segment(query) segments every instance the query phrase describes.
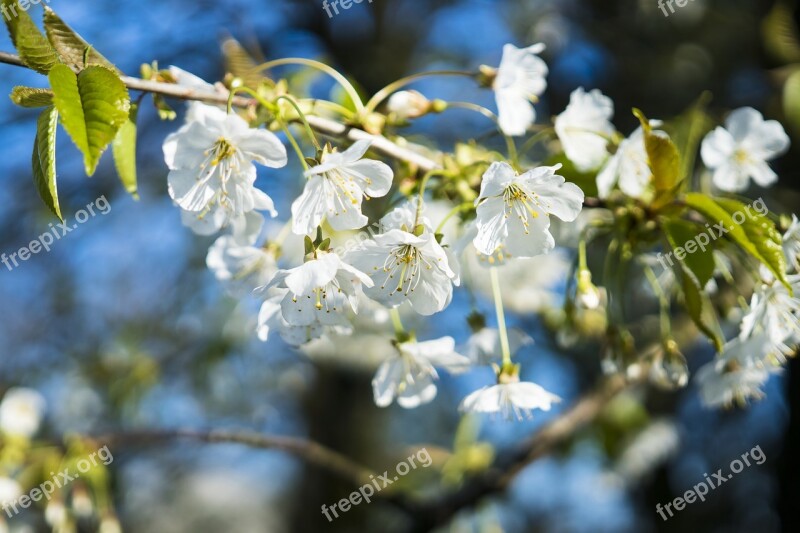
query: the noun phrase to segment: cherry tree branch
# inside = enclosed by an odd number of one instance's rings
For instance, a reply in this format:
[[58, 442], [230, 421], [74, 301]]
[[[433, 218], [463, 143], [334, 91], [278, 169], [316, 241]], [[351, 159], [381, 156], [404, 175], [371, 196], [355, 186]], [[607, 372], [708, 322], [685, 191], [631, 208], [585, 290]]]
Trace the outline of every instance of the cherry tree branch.
[[89, 439], [101, 445], [128, 447], [135, 447], [168, 443], [177, 440], [191, 440], [211, 444], [239, 444], [259, 449], [283, 451], [296, 456], [353, 484], [357, 487], [370, 482], [371, 470], [332, 450], [316, 442], [295, 437], [267, 435], [252, 432], [216, 430], [204, 431], [188, 429], [166, 429], [164, 430], [137, 430], [93, 436]]

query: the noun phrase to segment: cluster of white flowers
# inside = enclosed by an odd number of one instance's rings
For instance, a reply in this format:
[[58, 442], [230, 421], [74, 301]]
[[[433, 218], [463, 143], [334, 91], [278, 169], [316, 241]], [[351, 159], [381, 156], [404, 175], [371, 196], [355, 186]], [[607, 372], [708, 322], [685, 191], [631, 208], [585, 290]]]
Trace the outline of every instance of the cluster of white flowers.
[[[457, 241], [433, 228], [423, 194], [398, 206], [370, 228], [369, 236], [340, 254], [330, 245], [340, 232], [364, 230], [370, 220], [363, 210], [365, 201], [386, 196], [394, 186], [394, 172], [386, 163], [367, 157], [373, 141], [364, 139], [342, 149], [327, 144], [312, 157], [300, 156], [306, 169], [303, 193], [291, 204], [291, 218], [278, 238], [259, 245], [265, 222], [259, 211], [278, 216], [270, 196], [255, 187], [256, 164], [277, 169], [287, 164], [286, 150], [278, 137], [264, 129], [251, 128], [243, 118], [221, 108], [194, 102], [189, 108], [186, 124], [164, 142], [171, 197], [181, 209], [184, 223], [202, 236], [224, 232], [210, 248], [206, 264], [237, 295], [253, 292], [262, 299], [257, 331], [263, 341], [276, 331], [287, 343], [299, 347], [332, 333], [345, 336], [353, 332], [352, 318], [365, 303], [431, 316], [447, 308], [462, 280], [461, 263], [495, 267], [550, 254], [556, 245], [551, 229], [551, 217], [574, 223], [583, 209], [584, 191], [558, 174], [563, 166], [541, 166], [524, 171], [517, 161], [492, 163], [482, 176], [479, 193], [474, 202], [475, 218], [464, 225]], [[393, 356], [381, 364], [373, 381], [375, 403], [384, 407], [395, 401], [406, 409], [429, 402], [436, 396], [437, 369], [459, 374], [471, 366], [493, 364], [498, 384], [472, 393], [460, 405], [465, 411], [498, 413], [521, 418], [535, 409], [548, 410], [558, 398], [536, 384], [521, 382], [510, 352], [530, 341], [527, 337], [511, 339], [504, 328], [478, 330], [459, 355], [452, 337], [418, 342], [413, 332], [404, 332], [397, 313]], [[599, 91], [577, 88], [565, 110], [554, 119], [554, 130], [566, 157], [578, 172], [595, 173], [600, 199], [609, 198], [615, 189], [630, 197], [647, 200], [656, 192], [643, 126], [626, 138], [613, 127], [614, 103]], [[755, 295], [740, 337], [729, 344], [722, 357], [699, 373], [707, 401], [714, 404], [757, 395], [774, 362], [780, 362], [800, 330], [800, 302], [781, 284], [767, 279]], [[725, 126], [708, 134], [700, 150], [717, 189], [741, 192], [752, 178], [758, 185], [769, 186], [777, 179], [767, 162], [788, 149], [789, 140], [779, 123], [766, 120], [752, 108], [732, 112]], [[508, 44], [498, 68], [482, 67], [479, 80], [495, 92], [500, 130], [509, 138], [527, 133], [536, 120], [535, 105], [547, 86], [548, 67], [541, 57], [543, 44], [520, 48]], [[398, 91], [387, 100], [388, 120], [406, 121], [446, 109], [446, 102], [431, 101], [417, 91]], [[800, 247], [800, 225], [796, 219], [783, 240], [788, 262], [797, 270]], [[280, 253], [289, 234], [304, 241], [304, 255], [289, 261]], [[577, 302], [592, 310], [600, 306], [602, 293], [587, 278], [590, 291], [581, 293]], [[186, 72], [174, 70], [175, 80], [200, 91], [213, 87]], [[652, 120], [649, 134], [668, 139], [660, 121]], [[493, 283], [496, 302], [502, 314], [502, 291]], [[800, 273], [790, 280], [800, 290]]]

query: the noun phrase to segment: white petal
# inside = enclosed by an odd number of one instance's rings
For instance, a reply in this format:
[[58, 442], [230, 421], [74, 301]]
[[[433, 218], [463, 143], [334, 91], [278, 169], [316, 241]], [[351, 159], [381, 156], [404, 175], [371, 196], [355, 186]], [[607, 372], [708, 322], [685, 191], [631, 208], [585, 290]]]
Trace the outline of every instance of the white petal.
[[480, 199], [502, 195], [505, 190], [516, 178], [517, 174], [513, 167], [507, 163], [503, 162], [493, 162], [483, 175], [481, 183]]
[[285, 166], [288, 160], [286, 149], [277, 136], [267, 130], [248, 128], [248, 131], [235, 140], [237, 148], [243, 152], [249, 160], [255, 161], [260, 164], [272, 168], [280, 168]]
[[500, 127], [504, 134], [511, 136], [522, 136], [526, 134], [528, 127], [532, 125], [535, 121], [536, 116], [533, 104], [524, 96], [513, 90], [498, 90], [496, 93], [496, 100], [498, 108], [499, 122]]
[[584, 193], [575, 183], [567, 183], [564, 177], [552, 173], [557, 171], [559, 167], [542, 167], [519, 177], [526, 181], [532, 191], [538, 196], [537, 201], [546, 212], [554, 215], [564, 221], [570, 222], [575, 220], [582, 210], [584, 198]]
[[292, 222], [293, 228], [293, 233], [300, 235], [309, 235], [315, 232], [324, 217], [326, 212], [325, 183], [325, 178], [319, 176], [315, 176], [308, 179], [305, 185], [302, 195], [293, 202], [291, 210], [293, 218]]
[[701, 155], [704, 163], [708, 168], [713, 169], [717, 168], [731, 160], [736, 149], [735, 141], [731, 134], [722, 127], [718, 127], [707, 135], [702, 142], [701, 151]]
[[505, 215], [505, 204], [503, 198], [490, 198], [478, 206], [476, 223], [477, 225], [477, 234], [473, 241], [475, 248], [481, 253], [485, 255], [492, 255], [497, 249], [500, 246], [506, 242], [508, 235], [508, 220]]
[[352, 175], [358, 179], [360, 187], [371, 197], [376, 198], [385, 196], [389, 191], [392, 185], [394, 175], [391, 167], [382, 162], [374, 160], [364, 159], [344, 166], [344, 172]]

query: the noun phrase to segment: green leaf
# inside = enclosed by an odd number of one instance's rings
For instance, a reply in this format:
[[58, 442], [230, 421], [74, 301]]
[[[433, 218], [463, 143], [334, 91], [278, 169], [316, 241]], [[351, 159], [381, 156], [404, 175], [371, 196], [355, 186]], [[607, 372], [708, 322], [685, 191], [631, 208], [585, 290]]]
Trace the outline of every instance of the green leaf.
[[[711, 93], [705, 91], [694, 104], [663, 127], [667, 131], [683, 157], [683, 166], [680, 175], [685, 178], [691, 176], [694, 171], [696, 156], [699, 151], [700, 143], [707, 133], [714, 128], [715, 123], [706, 110], [711, 98]], [[681, 183], [686, 184], [687, 179]]]
[[[758, 259], [792, 292], [792, 288], [786, 275], [787, 267], [786, 258], [782, 246], [783, 242], [782, 235], [773, 221], [759, 211], [736, 200], [719, 198], [716, 202], [734, 218], [740, 213], [746, 218], [740, 225], [749, 240], [755, 248], [757, 252], [754, 256]], [[763, 200], [757, 200], [753, 203], [753, 207], [760, 201], [764, 207]]]
[[56, 65], [48, 75], [54, 94], [54, 103], [60, 114], [62, 124], [76, 145], [83, 154], [86, 171], [89, 176], [93, 175], [102, 154], [128, 119], [130, 104], [127, 88], [115, 72], [105, 67], [93, 65], [76, 75], [67, 65]]
[[11, 39], [23, 63], [32, 69], [46, 75], [52, 67], [59, 62], [59, 58], [51, 45], [32, 20], [27, 11], [21, 9], [17, 0], [0, 0], [8, 16], [3, 16]]
[[56, 174], [56, 136], [58, 120], [58, 111], [52, 106], [40, 113], [37, 123], [37, 132], [35, 137], [32, 158], [33, 175], [36, 188], [45, 205], [63, 222], [58, 198]]
[[137, 183], [136, 149], [137, 143], [137, 127], [136, 123], [138, 111], [138, 107], [133, 103], [128, 118], [119, 130], [112, 144], [115, 165], [121, 181], [129, 193], [138, 200]]
[[223, 43], [222, 48], [226, 70], [235, 76], [243, 80], [245, 86], [252, 88], [256, 88], [265, 78], [257, 68], [262, 61], [257, 62], [254, 58], [236, 39], [229, 37]]
[[[781, 248], [782, 239], [775, 226], [769, 219], [753, 211], [751, 207], [734, 200], [724, 199], [712, 199], [700, 193], [691, 193], [686, 195], [685, 202], [692, 208], [699, 212], [713, 225], [721, 224], [727, 232], [726, 235], [735, 242], [747, 253], [766, 266], [791, 292], [792, 290], [786, 276], [786, 264]], [[743, 219], [740, 224], [733, 216], [741, 214]]]
[[777, 2], [762, 22], [762, 31], [765, 47], [772, 56], [785, 64], [794, 63], [800, 61], [800, 32], [794, 20], [793, 12], [796, 5], [785, 0]]
[[712, 305], [708, 296], [704, 293], [703, 288], [697, 285], [692, 277], [688, 275], [684, 272], [681, 273], [684, 298], [684, 303], [690, 316], [699, 329], [713, 342], [717, 351], [722, 352], [724, 344], [724, 337]]
[[668, 193], [676, 188], [682, 178], [681, 159], [677, 148], [672, 140], [663, 132], [654, 132], [648, 119], [640, 110], [634, 108], [634, 114], [640, 121], [644, 132], [646, 149], [648, 156], [650, 169], [653, 175], [653, 183], [658, 194]]
[[77, 33], [70, 27], [49, 7], [45, 6], [44, 24], [48, 39], [61, 58], [64, 63], [79, 70], [89, 65], [101, 65], [113, 70], [117, 69], [112, 63], [94, 49]]
[[19, 106], [28, 108], [47, 107], [52, 105], [53, 97], [52, 91], [48, 89], [44, 89], [20, 86], [16, 86], [12, 90], [10, 97], [13, 102]]
[[787, 80], [783, 90], [783, 101], [784, 113], [790, 125], [796, 133], [800, 133], [800, 69], [796, 69]]
[[[715, 263], [712, 244], [713, 240], [705, 228], [683, 220], [671, 220], [662, 221], [662, 227], [676, 258], [680, 263], [686, 275], [689, 275], [698, 287], [704, 288], [714, 275]], [[674, 252], [680, 248], [684, 252]], [[676, 256], [680, 253], [683, 259]], [[698, 240], [702, 245], [698, 244]]]

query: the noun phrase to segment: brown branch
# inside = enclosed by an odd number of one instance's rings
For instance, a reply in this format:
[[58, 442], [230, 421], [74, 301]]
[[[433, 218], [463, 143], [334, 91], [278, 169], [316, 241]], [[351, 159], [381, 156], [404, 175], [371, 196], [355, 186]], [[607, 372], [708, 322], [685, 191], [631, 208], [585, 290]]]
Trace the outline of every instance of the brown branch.
[[[345, 138], [352, 142], [363, 140], [372, 140], [372, 149], [377, 152], [387, 157], [407, 163], [416, 167], [420, 172], [425, 172], [442, 167], [439, 163], [430, 158], [395, 143], [383, 136], [370, 134], [360, 129], [347, 126], [326, 118], [311, 115], [307, 117], [311, 127], [318, 133], [329, 136]], [[123, 75], [122, 80], [129, 89], [187, 101], [197, 101], [208, 103], [226, 105], [228, 101], [229, 95], [223, 92], [213, 93], [199, 91], [173, 84], [149, 81]], [[18, 56], [4, 52], [0, 52], [0, 63], [27, 68]], [[254, 100], [243, 97], [235, 97], [232, 102], [236, 107], [245, 108], [254, 104]]]
[[357, 487], [370, 482], [371, 470], [316, 442], [294, 437], [258, 434], [260, 433], [216, 430], [204, 431], [185, 429], [168, 429], [164, 430], [143, 430], [112, 433], [90, 437], [90, 440], [101, 445], [133, 447], [144, 445], [155, 445], [183, 439], [213, 444], [223, 443], [240, 444], [259, 449], [282, 451], [296, 456], [311, 464], [335, 474], [344, 480], [352, 483]]

